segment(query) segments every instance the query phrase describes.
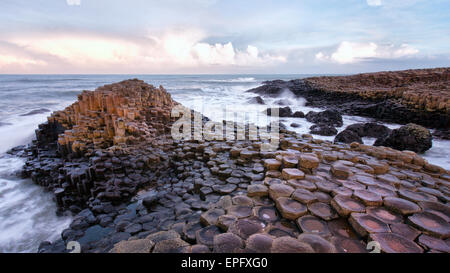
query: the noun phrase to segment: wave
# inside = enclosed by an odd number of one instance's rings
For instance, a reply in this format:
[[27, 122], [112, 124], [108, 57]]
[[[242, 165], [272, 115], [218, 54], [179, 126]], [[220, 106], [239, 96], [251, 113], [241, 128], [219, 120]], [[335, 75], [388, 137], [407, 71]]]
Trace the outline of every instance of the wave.
[[252, 77], [238, 77], [240, 78], [228, 79], [219, 79], [203, 80], [203, 82], [210, 82], [215, 83], [213, 82], [222, 83], [252, 83], [256, 82], [256, 79]]

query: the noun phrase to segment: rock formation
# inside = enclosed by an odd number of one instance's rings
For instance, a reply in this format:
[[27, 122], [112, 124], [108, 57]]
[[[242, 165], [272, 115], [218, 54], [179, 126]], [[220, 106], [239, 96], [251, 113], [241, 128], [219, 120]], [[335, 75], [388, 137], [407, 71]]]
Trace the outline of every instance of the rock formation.
[[306, 252], [331, 253], [367, 252], [367, 242], [378, 241], [382, 252], [450, 252], [447, 241], [450, 236], [450, 172], [431, 164], [413, 152], [353, 143], [349, 145], [314, 139], [309, 135], [300, 135], [284, 129], [280, 129], [280, 145], [276, 151], [260, 151], [262, 142], [246, 140], [236, 141], [175, 141], [165, 134], [171, 122], [167, 112], [174, 103], [162, 87], [158, 89], [139, 81], [134, 80], [106, 86], [91, 92], [84, 92], [76, 103], [64, 111], [55, 113], [37, 132], [38, 139], [22, 154], [28, 158], [23, 174], [31, 177], [35, 182], [53, 191], [59, 206], [76, 214], [69, 228], [62, 232], [61, 239], [54, 242], [42, 242], [39, 252], [64, 252], [68, 241], [80, 242], [82, 252], [154, 252], [217, 253]]
[[349, 76], [315, 77], [298, 80], [285, 81], [279, 80], [266, 82], [261, 86], [247, 91], [262, 95], [260, 96], [279, 97], [287, 88], [297, 96], [304, 97], [307, 101], [307, 106], [312, 106], [337, 110], [342, 113], [370, 117], [385, 121], [403, 124], [414, 123], [431, 128], [442, 130], [443, 134], [439, 133], [435, 134], [448, 139], [448, 129], [450, 125], [450, 68], [437, 68], [433, 69], [411, 70], [390, 72], [368, 73]]
[[429, 130], [421, 126], [414, 124], [408, 124], [397, 129], [393, 130], [390, 134], [384, 137], [378, 139], [375, 143], [376, 146], [385, 146], [400, 150], [409, 150], [417, 152], [422, 153], [426, 151], [432, 147], [432, 136]]

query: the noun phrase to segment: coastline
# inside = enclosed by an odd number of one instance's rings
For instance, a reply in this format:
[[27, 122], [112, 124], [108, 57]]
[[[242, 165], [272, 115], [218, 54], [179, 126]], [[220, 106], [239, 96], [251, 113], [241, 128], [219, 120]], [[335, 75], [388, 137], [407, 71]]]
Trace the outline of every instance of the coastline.
[[279, 80], [267, 82], [262, 86], [247, 91], [261, 95], [277, 97], [287, 88], [297, 96], [305, 98], [308, 106], [319, 107], [337, 110], [342, 113], [353, 115], [369, 117], [382, 121], [402, 124], [415, 123], [429, 128], [436, 129], [435, 136], [445, 139], [449, 139], [450, 117], [450, 100], [448, 87], [450, 82], [450, 68], [440, 68], [436, 69], [410, 70], [401, 71], [370, 73], [345, 76], [332, 76], [312, 77], [299, 80], [283, 81]]
[[[163, 88], [157, 89], [134, 79], [81, 94], [77, 103], [63, 111], [53, 114], [48, 123], [40, 126], [37, 139], [26, 153], [15, 150], [15, 154], [30, 155], [23, 174], [53, 192], [60, 207], [78, 214], [69, 228], [62, 233], [63, 240], [52, 243], [46, 242], [41, 245], [40, 252], [65, 252], [65, 243], [73, 240], [82, 242], [82, 250], [88, 252], [127, 252], [131, 251], [160, 252], [196, 252], [213, 251], [248, 252], [265, 251], [258, 244], [259, 240], [271, 242], [269, 250], [282, 252], [300, 248], [308, 252], [318, 251], [310, 241], [320, 241], [321, 248], [331, 252], [364, 251], [367, 238], [373, 235], [367, 224], [368, 218], [377, 222], [387, 230], [397, 230], [399, 241], [404, 243], [403, 251], [427, 251], [435, 246], [424, 242], [428, 235], [446, 239], [445, 224], [437, 231], [418, 221], [408, 222], [411, 217], [427, 219], [445, 210], [446, 206], [434, 205], [448, 202], [449, 172], [424, 160], [413, 152], [400, 152], [386, 147], [374, 147], [356, 143], [349, 145], [317, 140], [308, 135], [299, 136], [282, 128], [280, 149], [272, 153], [259, 152], [260, 142], [226, 142], [222, 141], [194, 142], [174, 142], [167, 134], [167, 130], [174, 121], [167, 110], [175, 104]], [[300, 232], [306, 233], [308, 220], [322, 225], [329, 239], [325, 243], [315, 236], [301, 236]], [[400, 224], [414, 227], [418, 232], [414, 238], [405, 238]], [[387, 223], [382, 214], [387, 212], [396, 216], [397, 223]], [[143, 99], [137, 90], [147, 90], [148, 96]], [[342, 236], [342, 231], [350, 229], [356, 232]], [[351, 214], [356, 214], [350, 222], [342, 221]], [[282, 248], [284, 244], [291, 245], [293, 249]], [[355, 216], [362, 213], [365, 217]]]

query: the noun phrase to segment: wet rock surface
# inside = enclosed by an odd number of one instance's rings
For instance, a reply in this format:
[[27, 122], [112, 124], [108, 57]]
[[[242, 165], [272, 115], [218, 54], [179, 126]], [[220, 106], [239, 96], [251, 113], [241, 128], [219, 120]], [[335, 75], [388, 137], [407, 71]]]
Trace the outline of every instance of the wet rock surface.
[[412, 122], [426, 127], [439, 129], [435, 135], [448, 139], [448, 130], [450, 123], [450, 94], [449, 90], [450, 74], [450, 68], [436, 68], [434, 69], [423, 69], [387, 72], [369, 73], [347, 76], [331, 76], [315, 77], [298, 80], [285, 81], [279, 80], [265, 82], [263, 86], [252, 89], [248, 91], [264, 96], [277, 97], [283, 94], [283, 90], [288, 89], [296, 95], [305, 98], [307, 102], [306, 106], [334, 109], [346, 114], [370, 117], [383, 121], [404, 124]]
[[[379, 242], [382, 252], [415, 252], [448, 251], [449, 219], [450, 176], [448, 171], [430, 164], [413, 152], [403, 152], [385, 147], [374, 147], [356, 143], [348, 144], [320, 141], [282, 129], [279, 146], [274, 151], [260, 151], [261, 141], [194, 140], [174, 141], [167, 132], [172, 121], [167, 110], [175, 104], [162, 88], [157, 89], [139, 81], [127, 81], [82, 95], [77, 105], [55, 114], [36, 132], [40, 137], [24, 152], [28, 158], [23, 175], [31, 177], [34, 182], [52, 191], [62, 212], [71, 212], [75, 215], [72, 224], [63, 232], [60, 240], [41, 244], [39, 252], [64, 252], [68, 241], [79, 241], [83, 252], [226, 253], [307, 252], [333, 253], [367, 252], [366, 245], [373, 240]], [[99, 101], [110, 101], [112, 106], [98, 105]], [[120, 109], [133, 108], [133, 99], [135, 108], [122, 113]], [[91, 122], [99, 127], [86, 126]], [[95, 128], [102, 128], [103, 132], [96, 132]], [[101, 121], [103, 115], [111, 115]]]
[[422, 153], [426, 151], [432, 147], [432, 137], [431, 132], [427, 129], [421, 126], [411, 123], [394, 130], [390, 134], [383, 138], [379, 138], [374, 145], [377, 146], [385, 146], [393, 148], [399, 150], [408, 150], [416, 152]]

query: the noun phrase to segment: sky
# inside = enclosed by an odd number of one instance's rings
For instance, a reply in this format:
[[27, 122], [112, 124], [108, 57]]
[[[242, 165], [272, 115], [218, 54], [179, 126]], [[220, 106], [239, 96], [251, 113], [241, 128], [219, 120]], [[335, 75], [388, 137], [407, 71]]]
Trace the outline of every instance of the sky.
[[450, 66], [450, 0], [444, 0], [214, 0], [0, 0], [0, 73], [7, 74], [211, 74], [219, 73], [236, 74], [338, 74]]

